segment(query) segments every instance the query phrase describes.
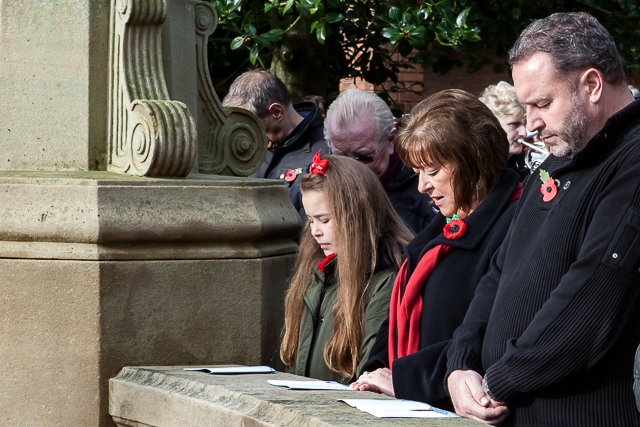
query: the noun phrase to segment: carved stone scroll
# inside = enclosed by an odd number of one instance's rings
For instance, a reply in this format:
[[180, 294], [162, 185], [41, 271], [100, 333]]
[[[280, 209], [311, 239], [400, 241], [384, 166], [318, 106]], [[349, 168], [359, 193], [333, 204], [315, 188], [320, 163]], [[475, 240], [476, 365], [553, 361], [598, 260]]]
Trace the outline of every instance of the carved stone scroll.
[[115, 0], [111, 15], [111, 28], [110, 51], [111, 59], [110, 82], [109, 153], [109, 170], [139, 176], [186, 176], [191, 172], [197, 152], [197, 132], [194, 119], [183, 102], [169, 100], [162, 64], [161, 47], [161, 28], [166, 16], [166, 5], [164, 0]]
[[210, 77], [208, 65], [207, 42], [217, 25], [217, 16], [214, 8], [210, 3], [198, 1], [194, 3], [196, 34], [196, 46], [198, 81], [198, 134], [199, 138], [198, 161], [199, 173], [241, 176], [247, 176], [258, 170], [266, 157], [267, 140], [262, 124], [256, 116], [244, 109], [222, 107], [215, 91]]

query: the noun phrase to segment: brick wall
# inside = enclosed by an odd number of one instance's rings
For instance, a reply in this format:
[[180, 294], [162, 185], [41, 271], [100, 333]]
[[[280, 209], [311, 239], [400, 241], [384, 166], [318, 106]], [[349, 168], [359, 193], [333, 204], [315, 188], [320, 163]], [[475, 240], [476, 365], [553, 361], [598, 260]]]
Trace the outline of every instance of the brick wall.
[[[399, 80], [402, 84], [397, 92], [392, 92], [391, 96], [394, 102], [393, 108], [397, 108], [405, 113], [409, 113], [411, 109], [424, 98], [444, 89], [455, 88], [465, 90], [477, 96], [481, 93], [484, 88], [491, 84], [495, 84], [502, 80], [514, 84], [508, 72], [498, 74], [494, 72], [492, 65], [486, 65], [476, 72], [468, 74], [466, 64], [461, 67], [454, 67], [444, 75], [438, 74], [430, 70], [424, 70], [417, 64], [413, 70], [400, 73]], [[350, 88], [379, 92], [382, 89], [364, 81], [344, 80], [339, 87], [341, 92]], [[636, 69], [631, 72], [629, 83], [640, 88], [640, 69]], [[385, 84], [387, 88], [392, 84]]]
[[[409, 113], [411, 109], [424, 98], [442, 90], [453, 88], [465, 90], [478, 96], [486, 86], [497, 83], [502, 80], [513, 83], [508, 73], [496, 74], [493, 69], [493, 65], [487, 65], [483, 67], [478, 71], [470, 74], [467, 70], [468, 61], [466, 61], [461, 57], [459, 59], [463, 62], [463, 66], [459, 67], [455, 66], [444, 75], [435, 73], [431, 69], [423, 70], [421, 66], [416, 66], [416, 69], [402, 75], [399, 80], [405, 83], [407, 87], [397, 93], [393, 94], [394, 99], [405, 113]], [[416, 89], [419, 88], [418, 95], [407, 91], [409, 87]], [[504, 61], [497, 57], [493, 57], [492, 60], [496, 62]]]
[[[455, 66], [444, 75], [434, 73], [430, 69], [425, 70], [418, 64], [413, 65], [412, 69], [403, 71], [399, 75], [397, 88], [389, 92], [392, 100], [392, 108], [407, 113], [424, 98], [441, 90], [451, 88], [463, 89], [477, 95], [488, 85], [497, 83], [502, 80], [512, 82], [508, 73], [496, 74], [491, 65], [485, 66], [475, 73], [467, 73], [467, 61], [460, 57], [464, 64], [461, 68]], [[382, 87], [376, 87], [366, 82], [349, 80], [341, 82], [340, 91], [355, 87], [359, 89], [380, 92]], [[394, 85], [390, 81], [382, 86], [388, 90]], [[494, 61], [499, 62], [500, 58], [494, 57]]]

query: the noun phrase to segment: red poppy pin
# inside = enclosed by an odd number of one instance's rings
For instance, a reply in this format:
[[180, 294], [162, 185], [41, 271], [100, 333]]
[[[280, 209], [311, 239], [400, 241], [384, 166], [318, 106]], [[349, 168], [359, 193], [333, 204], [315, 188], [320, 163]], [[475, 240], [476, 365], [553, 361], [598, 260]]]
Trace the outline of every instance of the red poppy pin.
[[296, 178], [302, 174], [303, 170], [302, 168], [298, 168], [294, 169], [291, 169], [285, 170], [285, 172], [280, 175], [280, 178], [289, 183], [292, 183]]
[[292, 182], [296, 179], [297, 175], [294, 169], [289, 169], [284, 172], [284, 180], [287, 182]]
[[556, 195], [558, 190], [555, 182], [553, 178], [551, 178], [548, 172], [542, 169], [538, 169], [540, 170], [540, 178], [542, 182], [541, 186], [540, 191], [543, 195], [543, 201], [548, 202], [552, 200]]
[[458, 239], [463, 236], [466, 231], [467, 227], [466, 223], [462, 220], [455, 214], [451, 218], [447, 218], [447, 223], [443, 230], [445, 238], [452, 240]]

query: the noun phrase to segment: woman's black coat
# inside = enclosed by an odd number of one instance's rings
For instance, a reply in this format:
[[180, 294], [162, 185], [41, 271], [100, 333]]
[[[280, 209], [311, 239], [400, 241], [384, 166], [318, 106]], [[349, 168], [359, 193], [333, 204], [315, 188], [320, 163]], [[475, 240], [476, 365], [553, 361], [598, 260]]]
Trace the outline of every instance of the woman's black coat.
[[[446, 409], [452, 409], [452, 405], [444, 387], [444, 377], [446, 370], [446, 354], [454, 331], [462, 322], [475, 291], [476, 286], [489, 268], [491, 258], [502, 242], [507, 232], [517, 203], [509, 201], [521, 178], [512, 170], [506, 169], [498, 184], [486, 199], [464, 220], [467, 225], [466, 233], [458, 240], [447, 240], [442, 231], [447, 219], [440, 213], [431, 222], [405, 249], [407, 260], [407, 278], [412, 273], [425, 252], [434, 246], [443, 243], [455, 248], [438, 264], [422, 288], [423, 308], [420, 333], [419, 352], [394, 360], [392, 368], [394, 391], [397, 398], [421, 401]], [[372, 371], [381, 367], [388, 367], [388, 318], [382, 325], [363, 371]]]

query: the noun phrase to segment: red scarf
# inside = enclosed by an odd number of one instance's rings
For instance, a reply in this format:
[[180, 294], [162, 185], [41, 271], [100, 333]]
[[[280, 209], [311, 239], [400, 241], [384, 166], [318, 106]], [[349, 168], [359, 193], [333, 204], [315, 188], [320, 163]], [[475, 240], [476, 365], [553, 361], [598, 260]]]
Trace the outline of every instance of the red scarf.
[[[389, 331], [389, 367], [392, 367], [394, 358], [407, 356], [419, 350], [420, 326], [422, 314], [422, 298], [421, 291], [424, 284], [436, 265], [451, 249], [450, 245], [439, 244], [430, 249], [422, 258], [406, 283], [406, 269], [407, 261], [404, 262], [396, 278], [392, 292], [390, 304]], [[404, 295], [401, 295], [401, 289], [404, 289]], [[396, 334], [398, 342], [396, 346]]]
[[[423, 305], [422, 298], [422, 289], [428, 278], [437, 265], [450, 251], [452, 247], [445, 244], [438, 244], [426, 252], [421, 259], [407, 282], [406, 275], [407, 261], [404, 262], [396, 278], [392, 292], [390, 304], [388, 350], [389, 367], [392, 367], [394, 359], [417, 352], [419, 348], [420, 330]], [[509, 200], [508, 204], [520, 198], [523, 186], [519, 183]], [[466, 224], [457, 235], [450, 237], [445, 233], [448, 239], [459, 238], [466, 229]]]
[[323, 273], [325, 273], [325, 269], [327, 264], [333, 260], [336, 256], [338, 254], [334, 253], [332, 253], [327, 256], [321, 261], [319, 262], [317, 266], [319, 270]]

